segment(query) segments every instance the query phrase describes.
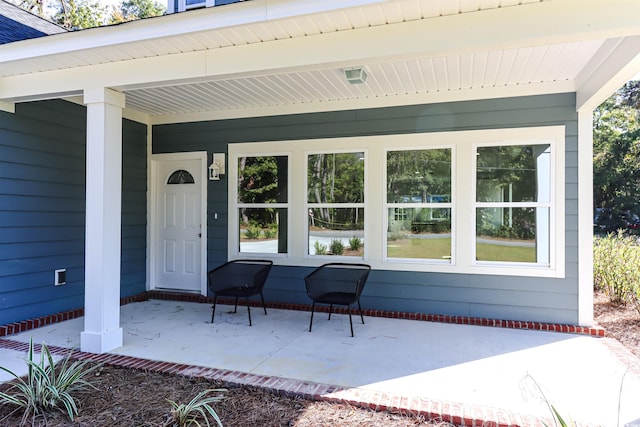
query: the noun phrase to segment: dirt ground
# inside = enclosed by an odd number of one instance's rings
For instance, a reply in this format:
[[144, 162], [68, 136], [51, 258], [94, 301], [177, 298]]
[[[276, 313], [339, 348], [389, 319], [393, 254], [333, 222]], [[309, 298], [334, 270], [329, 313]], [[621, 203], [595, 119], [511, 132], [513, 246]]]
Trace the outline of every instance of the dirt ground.
[[[61, 413], [38, 418], [29, 422], [26, 426], [69, 427], [95, 427], [110, 426], [145, 427], [174, 426], [168, 421], [171, 408], [166, 399], [186, 403], [202, 390], [225, 387], [225, 385], [201, 379], [174, 376], [108, 366], [103, 366], [97, 375], [91, 379], [98, 390], [78, 395], [79, 415], [72, 423]], [[225, 427], [286, 427], [290, 426], [301, 427], [339, 426], [344, 427], [378, 427], [443, 426], [447, 424], [412, 416], [377, 412], [347, 405], [311, 401], [303, 399], [272, 394], [259, 389], [246, 387], [228, 388], [224, 400], [214, 405]], [[607, 302], [606, 297], [597, 293], [594, 299], [594, 313], [596, 321], [607, 330], [608, 336], [615, 338], [640, 358], [640, 315], [631, 308], [615, 306]], [[0, 408], [0, 426], [17, 426], [20, 422], [20, 415], [9, 415], [12, 409], [6, 405]], [[6, 390], [6, 383], [0, 390]], [[207, 424], [200, 420], [202, 427]]]

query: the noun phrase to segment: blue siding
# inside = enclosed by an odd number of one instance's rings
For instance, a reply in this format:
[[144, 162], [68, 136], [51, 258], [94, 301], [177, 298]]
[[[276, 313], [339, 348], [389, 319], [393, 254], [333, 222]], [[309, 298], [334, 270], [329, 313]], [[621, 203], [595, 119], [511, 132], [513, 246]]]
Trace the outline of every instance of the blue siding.
[[[153, 153], [197, 151], [226, 152], [228, 143], [414, 133], [556, 125], [566, 125], [566, 279], [555, 279], [478, 275], [423, 273], [378, 270], [372, 272], [362, 298], [363, 306], [368, 308], [562, 323], [577, 323], [578, 286], [577, 279], [577, 188], [577, 120], [574, 94], [552, 95], [348, 111], [179, 124], [155, 126], [153, 130]], [[227, 260], [227, 189], [226, 182], [210, 182], [208, 192], [208, 263], [210, 268]], [[309, 303], [304, 288], [303, 278], [310, 268], [275, 266], [265, 287], [265, 298], [280, 302]], [[218, 221], [213, 221], [213, 211], [218, 213]]]
[[[12, 322], [77, 308], [84, 306], [84, 280], [86, 111], [84, 107], [63, 101], [46, 101], [17, 105], [15, 114], [0, 112], [0, 325]], [[122, 295], [131, 295], [145, 291], [146, 196], [146, 126], [124, 121], [123, 128], [124, 151]], [[67, 268], [67, 285], [57, 287], [53, 285], [54, 269]]]
[[138, 294], [146, 290], [146, 237], [147, 215], [146, 203], [147, 185], [147, 129], [146, 125], [130, 121], [123, 120], [123, 177], [122, 210], [122, 249], [121, 272], [121, 296], [124, 297]]

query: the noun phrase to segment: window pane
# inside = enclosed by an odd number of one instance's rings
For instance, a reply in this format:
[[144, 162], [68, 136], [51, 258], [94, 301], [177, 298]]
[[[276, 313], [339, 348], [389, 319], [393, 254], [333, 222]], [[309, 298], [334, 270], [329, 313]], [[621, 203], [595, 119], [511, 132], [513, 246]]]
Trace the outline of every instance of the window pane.
[[501, 207], [499, 208], [477, 208], [476, 213], [476, 235], [476, 260], [481, 261], [493, 261], [539, 263], [549, 263], [549, 237], [550, 233], [549, 208], [517, 208]]
[[364, 203], [364, 152], [355, 153], [338, 153], [314, 154], [308, 156], [308, 167], [307, 171], [308, 187], [308, 203]]
[[331, 255], [354, 256], [362, 257], [364, 252], [364, 208], [315, 208], [308, 211], [309, 240], [308, 250], [310, 255]]
[[238, 201], [241, 203], [287, 203], [288, 166], [288, 160], [287, 156], [262, 156], [260, 157], [242, 157], [238, 159]]
[[451, 222], [450, 218], [451, 208], [388, 208], [387, 253], [388, 258], [410, 258], [442, 260], [451, 260]]
[[239, 211], [240, 224], [239, 231], [240, 253], [287, 253], [287, 209], [263, 208], [241, 208]]
[[478, 202], [548, 202], [550, 198], [550, 167], [550, 145], [546, 144], [539, 145], [500, 146], [490, 147], [479, 147], [477, 151], [477, 168], [476, 197]]
[[387, 203], [451, 203], [451, 149], [431, 149], [429, 150], [392, 151], [387, 153]]
[[188, 171], [184, 170], [177, 170], [172, 173], [168, 179], [167, 184], [171, 185], [176, 184], [194, 184], [195, 181], [192, 175]]

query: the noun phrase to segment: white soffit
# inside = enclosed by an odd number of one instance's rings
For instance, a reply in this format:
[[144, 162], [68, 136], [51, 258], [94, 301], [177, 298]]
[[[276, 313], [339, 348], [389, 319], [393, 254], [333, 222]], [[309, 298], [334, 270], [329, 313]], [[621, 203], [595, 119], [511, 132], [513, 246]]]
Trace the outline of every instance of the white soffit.
[[382, 106], [395, 104], [397, 98], [414, 97], [414, 102], [425, 102], [428, 95], [447, 94], [453, 96], [453, 92], [464, 92], [471, 97], [482, 97], [478, 91], [508, 87], [521, 94], [528, 85], [545, 86], [547, 91], [556, 92], [573, 90], [572, 82], [601, 45], [602, 41], [591, 41], [490, 52], [376, 63], [365, 66], [368, 76], [365, 84], [351, 84], [346, 81], [341, 68], [318, 69], [241, 78], [231, 78], [218, 80], [127, 91], [127, 106], [153, 116], [192, 113], [234, 111], [241, 116], [243, 110], [249, 110], [290, 105], [306, 106], [309, 111], [312, 105], [322, 105], [352, 100], [357, 100]]
[[[586, 98], [598, 92], [591, 77], [607, 41], [640, 34], [640, 25], [626, 23], [632, 18], [614, 16], [595, 21], [604, 6], [608, 11], [613, 5], [639, 8], [637, 4], [615, 0], [603, 5], [596, 0], [581, 0], [580, 8], [588, 11], [575, 22], [558, 25], [577, 4], [571, 0], [363, 0], [348, 2], [340, 0], [249, 0], [241, 3], [187, 12], [120, 25], [20, 42], [0, 47], [0, 101], [10, 102], [50, 98], [64, 93], [77, 94], [88, 85], [103, 85], [125, 92], [127, 109], [137, 117], [147, 116], [150, 123], [160, 123], [320, 111], [576, 91], [585, 80]], [[224, 53], [250, 51], [249, 46], [289, 46], [296, 40], [315, 40], [331, 39], [330, 52], [312, 52], [303, 66], [295, 66], [292, 50], [271, 51], [274, 57], [285, 58], [290, 64], [273, 61], [262, 69], [255, 59], [245, 61], [253, 67], [242, 73], [220, 72], [217, 68], [242, 69], [234, 63], [232, 67], [199, 57], [199, 53], [216, 54], [214, 58], [234, 58]], [[384, 35], [387, 28], [407, 32], [407, 42], [384, 46], [385, 37], [377, 37], [380, 55], [358, 35]], [[368, 76], [365, 84], [348, 84], [344, 78], [343, 67], [365, 65]], [[170, 64], [174, 60], [176, 72], [161, 73], [150, 64]], [[365, 60], [358, 60], [355, 45], [366, 46]], [[521, 30], [517, 23], [531, 16], [534, 21]], [[119, 79], [104, 70], [126, 70]], [[347, 53], [343, 55], [339, 42], [345, 34]], [[423, 28], [425, 33], [410, 33], [406, 28]], [[29, 78], [36, 75], [47, 76], [36, 81]], [[545, 19], [550, 10], [559, 13]], [[16, 87], [24, 85], [24, 97]], [[146, 61], [147, 68], [134, 66]], [[190, 57], [194, 63], [179, 62]], [[65, 84], [58, 83], [68, 75]]]

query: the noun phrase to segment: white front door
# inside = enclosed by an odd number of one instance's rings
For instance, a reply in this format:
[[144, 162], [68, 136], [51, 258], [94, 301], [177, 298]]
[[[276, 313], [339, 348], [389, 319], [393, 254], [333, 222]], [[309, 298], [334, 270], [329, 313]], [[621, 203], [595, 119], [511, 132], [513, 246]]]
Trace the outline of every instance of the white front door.
[[206, 209], [206, 178], [206, 153], [180, 153], [156, 155], [152, 156], [152, 170], [154, 187], [152, 205], [155, 211], [152, 222], [152, 273], [151, 288], [188, 291], [206, 294], [205, 268], [206, 264]]

